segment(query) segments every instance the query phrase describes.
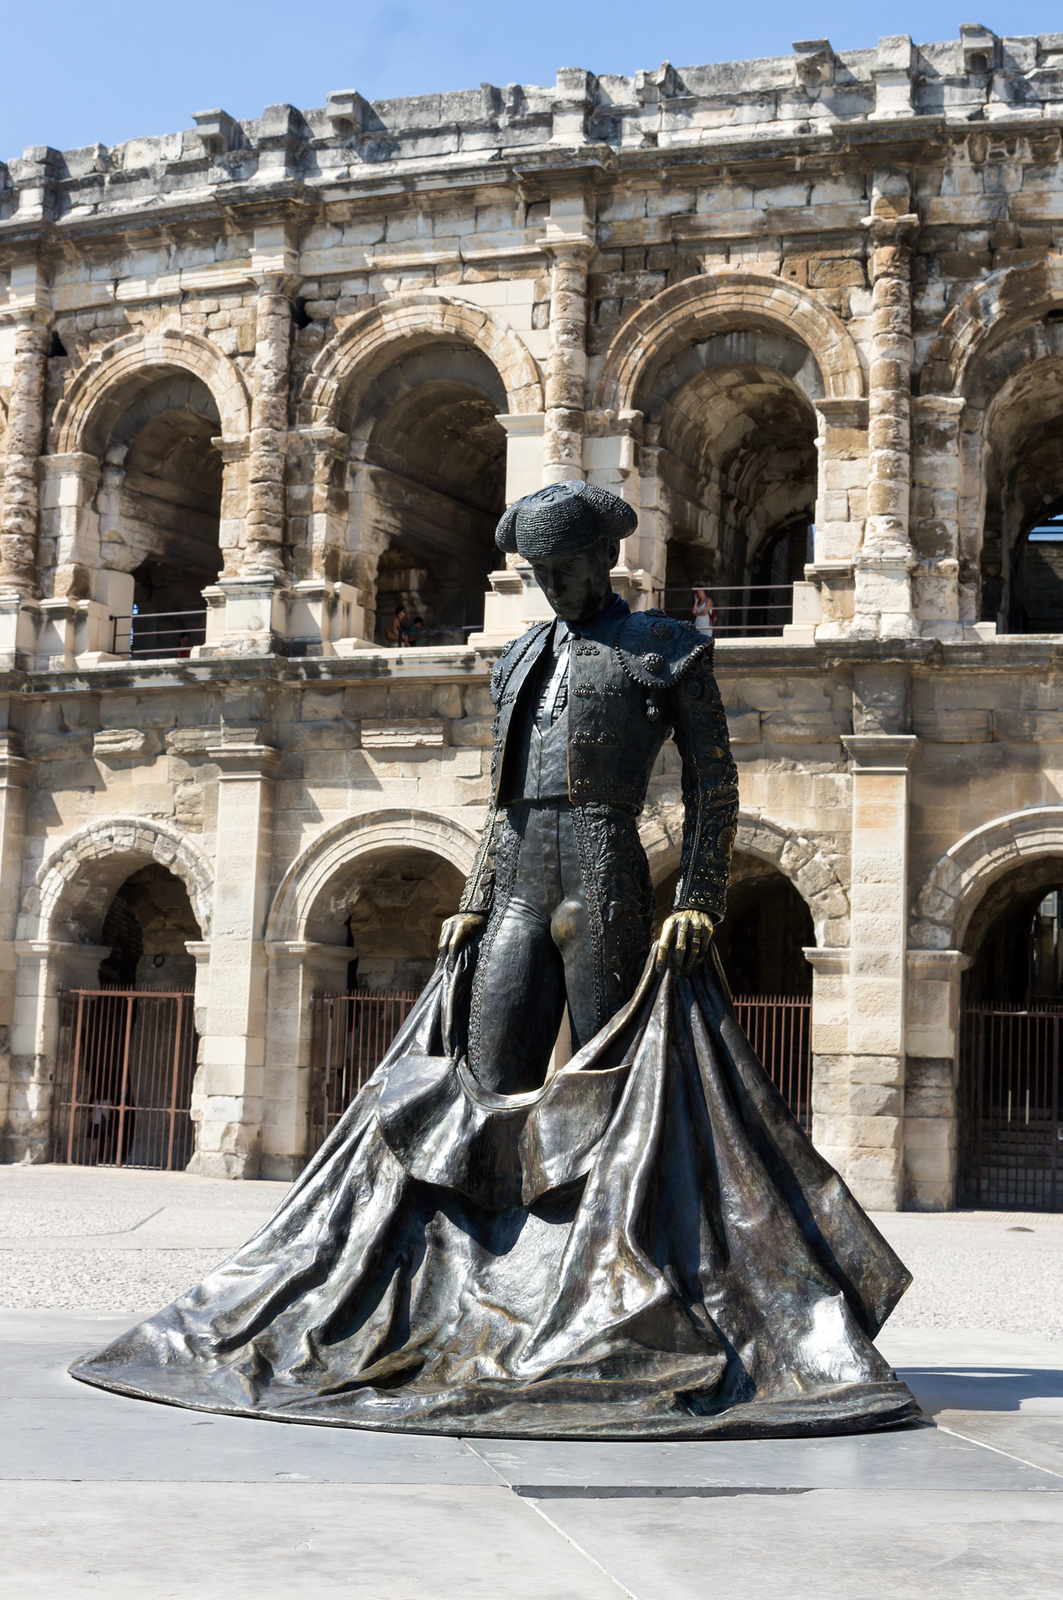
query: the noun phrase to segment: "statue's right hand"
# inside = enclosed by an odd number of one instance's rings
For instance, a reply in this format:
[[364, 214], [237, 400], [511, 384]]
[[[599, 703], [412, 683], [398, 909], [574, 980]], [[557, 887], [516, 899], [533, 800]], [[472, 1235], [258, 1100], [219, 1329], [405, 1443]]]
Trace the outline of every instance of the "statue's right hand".
[[442, 926], [438, 945], [439, 953], [449, 960], [454, 959], [463, 946], [482, 929], [487, 919], [483, 915], [475, 913], [460, 913], [445, 920]]

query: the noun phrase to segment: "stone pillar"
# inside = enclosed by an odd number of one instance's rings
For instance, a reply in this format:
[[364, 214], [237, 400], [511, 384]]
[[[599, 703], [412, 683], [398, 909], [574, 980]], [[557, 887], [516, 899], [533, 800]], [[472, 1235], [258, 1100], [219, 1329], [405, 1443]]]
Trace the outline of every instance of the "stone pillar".
[[829, 1142], [847, 1152], [841, 1172], [862, 1204], [872, 1209], [900, 1209], [903, 1197], [907, 879], [909, 807], [909, 763], [917, 740], [908, 734], [874, 733], [847, 735], [843, 741], [850, 755], [852, 790], [851, 859], [851, 925], [849, 990], [847, 1103]]
[[11, 1082], [11, 1032], [14, 1019], [15, 971], [15, 934], [21, 899], [21, 881], [26, 808], [26, 790], [31, 774], [31, 764], [20, 755], [21, 743], [18, 734], [0, 734], [0, 1129], [7, 1129]]
[[347, 578], [342, 564], [347, 555], [347, 526], [349, 506], [346, 472], [351, 440], [347, 433], [329, 426], [303, 427], [293, 438], [302, 481], [289, 486], [289, 504], [294, 573], [301, 578]]
[[914, 607], [921, 635], [957, 642], [972, 634], [978, 615], [980, 549], [961, 552], [960, 517], [960, 439], [965, 402], [961, 397], [929, 395], [913, 399], [912, 484], [911, 506], [912, 542], [918, 563], [914, 580]]
[[817, 441], [818, 462], [814, 560], [805, 567], [805, 583], [794, 586], [794, 622], [783, 636], [796, 641], [810, 637], [831, 638], [847, 636], [852, 622], [854, 605], [854, 564], [863, 542], [868, 500], [868, 402], [863, 397], [823, 397], [815, 403], [818, 420]]
[[907, 951], [908, 979], [906, 1042], [904, 1169], [906, 1206], [918, 1210], [952, 1209], [956, 1202], [959, 1142], [958, 1072], [962, 973], [970, 966], [971, 958], [958, 950], [912, 950]]
[[248, 471], [247, 510], [243, 570], [252, 574], [284, 572], [285, 489], [284, 481], [288, 423], [289, 374], [292, 324], [291, 294], [297, 280], [283, 273], [267, 273], [258, 279], [254, 386]]
[[6, 457], [2, 515], [0, 519], [0, 592], [32, 600], [38, 594], [38, 535], [40, 459], [43, 441], [43, 409], [50, 317], [42, 309], [35, 307], [21, 313], [16, 327], [11, 391], [8, 409]]
[[294, 1178], [305, 1164], [309, 1108], [313, 1014], [312, 997], [316, 992], [342, 993], [346, 986], [348, 967], [353, 951], [345, 946], [327, 945], [309, 941], [276, 941], [269, 944], [269, 1014], [262, 1141], [259, 1177], [281, 1179]]
[[245, 510], [248, 500], [248, 475], [250, 448], [250, 438], [246, 436], [229, 437], [217, 436], [211, 441], [221, 456], [223, 467], [219, 531], [219, 543], [224, 563], [221, 581], [237, 577], [242, 571], [245, 558], [244, 531]]
[[883, 171], [876, 175], [871, 217], [867, 218], [872, 240], [870, 272], [873, 287], [869, 392], [867, 520], [863, 547], [855, 561], [856, 579], [854, 637], [909, 637], [918, 630], [912, 612], [910, 574], [914, 561], [909, 535], [911, 366], [912, 360], [911, 275], [911, 243], [920, 222], [908, 209], [907, 176]]
[[543, 452], [543, 483], [548, 483], [582, 478], [585, 411], [588, 264], [595, 249], [594, 240], [586, 236], [558, 237], [552, 233], [539, 242], [552, 259], [551, 288], [550, 341], [545, 390], [546, 419]]
[[[203, 592], [209, 613], [207, 642], [200, 653], [272, 653], [288, 633], [285, 560], [286, 502], [285, 486], [292, 331], [291, 297], [297, 285], [298, 254], [287, 222], [255, 228], [250, 275], [258, 288], [251, 424], [244, 460], [242, 440], [217, 440], [226, 465], [220, 534], [226, 568], [218, 584]], [[234, 520], [231, 489], [246, 486], [242, 509]]]
[[814, 1144], [836, 1166], [844, 1166], [848, 1151], [834, 1142], [844, 1129], [849, 1107], [848, 1036], [849, 1006], [849, 948], [808, 947], [803, 952], [813, 970], [813, 983], [810, 1031], [812, 1058], [812, 1136]]
[[60, 990], [97, 987], [99, 962], [110, 953], [109, 947], [45, 939], [17, 941], [13, 947], [16, 960], [11, 1037], [11, 1057], [6, 1160], [37, 1164], [51, 1160], [52, 1102], [59, 1035]]
[[261, 744], [229, 742], [208, 749], [208, 758], [219, 767], [214, 894], [210, 946], [210, 971], [200, 1065], [193, 1092], [192, 1115], [198, 1126], [197, 1149], [188, 1170], [204, 1176], [240, 1178], [257, 1176], [264, 1089], [266, 1010], [266, 962], [263, 938], [269, 896], [273, 822], [273, 776], [280, 758], [278, 751]]

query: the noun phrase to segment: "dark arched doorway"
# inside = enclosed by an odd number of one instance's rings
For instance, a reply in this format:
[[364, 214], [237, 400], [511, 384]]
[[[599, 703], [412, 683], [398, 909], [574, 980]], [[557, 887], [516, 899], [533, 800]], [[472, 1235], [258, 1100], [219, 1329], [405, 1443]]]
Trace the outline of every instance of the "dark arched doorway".
[[162, 866], [152, 863], [134, 872], [117, 888], [104, 915], [99, 939], [102, 952], [95, 988], [72, 988], [63, 994], [54, 1104], [54, 1159], [71, 1164], [120, 1166], [183, 1171], [194, 1150], [194, 1128], [189, 1110], [198, 1049], [194, 1017], [195, 962], [186, 946], [201, 936], [184, 883]]
[[960, 1069], [961, 1139], [960, 1203], [974, 1207], [1063, 1210], [1063, 1121], [1061, 1117], [1061, 1056], [1063, 1052], [1063, 857], [1031, 861], [993, 884], [972, 916], [964, 947], [972, 962], [965, 976]]
[[118, 416], [103, 443], [103, 465], [97, 501], [103, 567], [132, 576], [131, 616], [117, 618], [115, 650], [147, 657], [186, 654], [205, 639], [204, 589], [216, 582], [223, 565], [220, 534], [224, 466], [215, 441], [222, 429], [214, 398], [202, 381], [183, 372], [149, 375]]
[[[738, 852], [733, 860], [726, 915], [715, 935], [715, 945], [735, 1003], [736, 1014], [770, 1075], [807, 1131], [811, 1126], [811, 1018], [812, 970], [803, 951], [815, 944], [814, 926], [807, 906], [792, 882], [767, 862]], [[660, 919], [671, 909], [678, 875], [674, 871], [657, 886], [657, 906]]]
[[507, 410], [507, 392], [497, 369], [483, 353], [461, 343], [437, 341], [419, 349], [398, 353], [395, 363], [381, 372], [358, 399], [350, 429], [357, 487], [351, 498], [357, 580], [366, 599], [367, 618], [381, 644], [398, 606], [405, 608], [408, 624], [417, 621], [421, 643], [459, 644], [482, 623], [489, 572], [498, 564], [493, 532], [505, 506], [506, 435], [496, 417]]
[[464, 881], [454, 865], [427, 850], [413, 848], [361, 856], [327, 886], [307, 923], [307, 937], [328, 945], [345, 943], [350, 953], [345, 990], [316, 993], [313, 1000], [309, 1141], [311, 1151], [320, 1145], [386, 1052], [432, 972], [443, 919], [457, 912]]

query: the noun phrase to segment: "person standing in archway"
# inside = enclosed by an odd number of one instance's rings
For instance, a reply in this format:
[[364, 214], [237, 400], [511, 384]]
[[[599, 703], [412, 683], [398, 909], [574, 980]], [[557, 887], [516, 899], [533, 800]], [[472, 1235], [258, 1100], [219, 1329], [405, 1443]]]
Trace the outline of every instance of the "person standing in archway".
[[396, 606], [393, 619], [386, 630], [385, 637], [388, 644], [394, 647], [402, 647], [406, 642], [406, 607], [401, 604]]
[[694, 590], [694, 604], [692, 610], [695, 627], [700, 634], [709, 639], [713, 637], [716, 620], [716, 612], [712, 599], [704, 588], [699, 588]]

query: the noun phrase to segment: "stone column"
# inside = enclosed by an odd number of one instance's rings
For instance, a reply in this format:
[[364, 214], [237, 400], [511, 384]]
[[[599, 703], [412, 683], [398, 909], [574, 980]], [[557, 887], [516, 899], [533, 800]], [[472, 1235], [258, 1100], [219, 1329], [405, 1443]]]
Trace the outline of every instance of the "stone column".
[[921, 1210], [950, 1209], [956, 1202], [959, 1141], [958, 1070], [962, 973], [969, 967], [972, 959], [961, 951], [913, 949], [907, 952], [908, 982], [906, 1042], [904, 1165], [906, 1206]]
[[957, 396], [929, 395], [913, 399], [912, 495], [911, 500], [912, 541], [918, 564], [914, 582], [914, 608], [921, 635], [959, 642], [977, 621], [979, 548], [961, 552], [960, 517], [960, 438], [965, 401]]
[[863, 548], [857, 556], [854, 637], [909, 637], [918, 630], [912, 614], [910, 575], [914, 562], [909, 534], [911, 365], [912, 359], [911, 278], [911, 241], [919, 226], [919, 218], [908, 211], [907, 177], [892, 173], [877, 173], [870, 218], [872, 299], [868, 442], [867, 519]]
[[868, 488], [868, 402], [863, 397], [823, 397], [816, 402], [818, 465], [814, 560], [805, 567], [805, 583], [794, 585], [794, 621], [783, 636], [790, 639], [846, 637], [852, 624], [854, 604], [854, 564], [862, 544], [867, 514]]
[[851, 924], [849, 988], [847, 1105], [838, 1108], [829, 1144], [847, 1152], [841, 1172], [862, 1204], [872, 1209], [899, 1209], [902, 1204], [905, 1058], [905, 1006], [909, 800], [909, 763], [917, 740], [907, 734], [859, 733], [843, 739], [850, 756], [852, 787], [851, 861]]
[[352, 951], [345, 946], [327, 945], [309, 941], [274, 941], [266, 947], [269, 959], [269, 1023], [266, 1059], [265, 1100], [259, 1177], [281, 1179], [294, 1178], [305, 1164], [311, 1085], [311, 1054], [313, 1018], [312, 998], [315, 992], [344, 993]]
[[268, 272], [258, 280], [254, 382], [248, 476], [246, 539], [243, 565], [246, 573], [282, 573], [285, 514], [284, 472], [288, 425], [289, 374], [292, 322], [291, 294], [297, 280], [288, 275]]
[[6, 460], [2, 516], [0, 520], [0, 593], [14, 594], [29, 600], [38, 594], [37, 537], [38, 532], [40, 459], [43, 441], [43, 408], [50, 319], [47, 313], [37, 307], [21, 313], [16, 327], [11, 391], [8, 409]]
[[188, 1170], [206, 1176], [239, 1178], [257, 1176], [263, 1104], [266, 1018], [266, 962], [263, 939], [269, 896], [273, 824], [273, 778], [280, 756], [271, 746], [233, 741], [209, 748], [207, 757], [219, 767], [214, 895], [210, 944], [210, 971], [200, 1066], [193, 1091], [192, 1114], [198, 1125], [197, 1149]]
[[36, 1164], [52, 1160], [52, 1107], [59, 1036], [60, 994], [63, 989], [97, 987], [99, 963], [109, 954], [109, 947], [46, 939], [18, 941], [13, 945], [16, 960], [11, 1035], [11, 1057], [6, 1160]]
[[14, 1016], [15, 972], [16, 963], [14, 942], [21, 899], [21, 880], [26, 809], [26, 790], [31, 774], [31, 764], [20, 755], [21, 743], [18, 734], [0, 734], [0, 1131], [7, 1128], [11, 1082], [11, 1032]]
[[551, 235], [539, 242], [552, 259], [551, 290], [550, 343], [545, 390], [546, 418], [543, 451], [543, 483], [580, 479], [583, 475], [583, 445], [585, 418], [587, 297], [588, 264], [595, 249], [594, 240], [583, 236], [557, 238]]

